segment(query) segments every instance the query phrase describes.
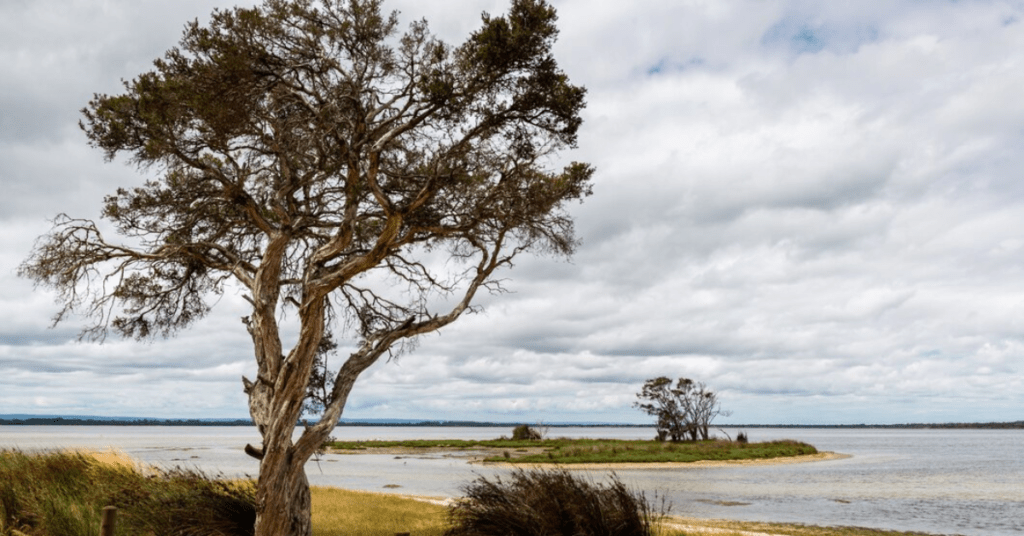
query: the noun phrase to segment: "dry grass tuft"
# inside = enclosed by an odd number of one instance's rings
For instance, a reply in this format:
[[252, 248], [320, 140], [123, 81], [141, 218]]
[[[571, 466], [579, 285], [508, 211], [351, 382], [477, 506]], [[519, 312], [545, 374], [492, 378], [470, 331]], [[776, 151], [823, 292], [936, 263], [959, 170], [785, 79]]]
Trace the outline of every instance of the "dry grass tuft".
[[158, 476], [160, 473], [159, 469], [141, 462], [133, 458], [122, 450], [111, 447], [104, 451], [66, 449], [61, 452], [71, 455], [78, 455], [93, 459], [100, 466], [138, 472], [146, 476]]
[[387, 494], [351, 491], [334, 488], [318, 488], [312, 488], [312, 521], [315, 536], [389, 536], [399, 532], [409, 532], [417, 536], [442, 536], [447, 527], [444, 506], [424, 501]]

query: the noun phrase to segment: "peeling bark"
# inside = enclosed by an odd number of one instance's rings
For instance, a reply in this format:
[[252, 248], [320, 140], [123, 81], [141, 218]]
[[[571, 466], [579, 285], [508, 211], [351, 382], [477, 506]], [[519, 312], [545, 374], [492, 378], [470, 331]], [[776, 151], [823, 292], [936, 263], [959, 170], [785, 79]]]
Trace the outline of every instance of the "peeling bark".
[[305, 460], [294, 456], [290, 447], [276, 447], [268, 451], [261, 462], [256, 497], [256, 515], [255, 535], [266, 535], [312, 536], [311, 513], [311, 497], [309, 485], [304, 469]]

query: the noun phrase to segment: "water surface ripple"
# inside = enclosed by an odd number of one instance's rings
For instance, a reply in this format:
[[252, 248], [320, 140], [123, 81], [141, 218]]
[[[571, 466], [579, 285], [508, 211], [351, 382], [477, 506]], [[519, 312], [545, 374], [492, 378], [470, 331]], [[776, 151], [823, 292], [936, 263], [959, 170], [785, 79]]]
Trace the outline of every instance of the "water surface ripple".
[[[1024, 532], [1024, 430], [795, 429], [754, 429], [745, 430], [753, 441], [789, 438], [805, 441], [823, 450], [851, 454], [852, 458], [803, 464], [706, 468], [619, 470], [620, 479], [649, 496], [665, 497], [673, 506], [672, 513], [694, 517], [856, 526], [974, 536], [1020, 535]], [[72, 447], [98, 449], [117, 448], [145, 462], [167, 467], [180, 465], [227, 476], [256, 475], [259, 465], [241, 451], [246, 443], [258, 443], [258, 434], [249, 427], [0, 426], [0, 448], [49, 449]], [[330, 455], [306, 465], [311, 484], [364, 490], [458, 497], [461, 486], [477, 476], [505, 475], [506, 469], [468, 464], [463, 457], [441, 453], [422, 456], [366, 455]], [[511, 433], [503, 428], [425, 427], [339, 427], [333, 434], [340, 439], [418, 439], [423, 438], [490, 439]], [[635, 428], [551, 428], [549, 436], [581, 437], [648, 438], [651, 430]], [[587, 471], [595, 478], [606, 478], [608, 471]], [[724, 430], [734, 436], [736, 429]]]

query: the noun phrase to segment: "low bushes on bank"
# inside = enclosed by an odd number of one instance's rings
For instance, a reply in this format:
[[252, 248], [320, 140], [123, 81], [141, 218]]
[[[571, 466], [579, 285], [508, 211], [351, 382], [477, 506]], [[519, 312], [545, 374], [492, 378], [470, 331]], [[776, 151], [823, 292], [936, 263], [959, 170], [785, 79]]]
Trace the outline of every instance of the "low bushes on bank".
[[647, 536], [652, 535], [652, 525], [657, 515], [642, 493], [632, 493], [614, 474], [609, 485], [601, 485], [565, 470], [548, 471], [536, 470], [530, 471], [516, 470], [507, 481], [497, 477], [492, 480], [481, 477], [464, 487], [465, 497], [450, 509], [450, 527], [445, 536]]

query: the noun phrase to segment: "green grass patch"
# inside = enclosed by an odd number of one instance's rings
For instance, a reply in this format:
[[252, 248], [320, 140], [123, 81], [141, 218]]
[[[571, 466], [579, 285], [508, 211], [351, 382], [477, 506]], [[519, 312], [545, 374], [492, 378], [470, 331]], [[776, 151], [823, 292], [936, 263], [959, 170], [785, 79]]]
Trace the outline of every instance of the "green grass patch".
[[[490, 440], [424, 440], [333, 442], [328, 445], [333, 448], [358, 451], [374, 448], [408, 448], [412, 449], [445, 448], [456, 450], [487, 449], [503, 449], [499, 453], [484, 460], [492, 462], [581, 464], [604, 463], [644, 463], [714, 461], [766, 459], [814, 454], [818, 452], [812, 445], [796, 441], [786, 440], [756, 443], [745, 443], [723, 440], [673, 443], [647, 440], [575, 439], [556, 439], [532, 440], [517, 441], [504, 439]], [[543, 449], [542, 453], [529, 453], [525, 449]], [[510, 456], [506, 457], [504, 451], [510, 451]]]
[[[815, 447], [805, 443], [788, 440], [746, 444], [722, 440], [699, 441], [701, 442], [667, 443], [652, 441], [611, 441], [587, 445], [576, 445], [552, 449], [542, 454], [524, 455], [509, 461], [520, 463], [548, 463], [571, 464], [609, 463], [660, 463], [667, 462], [688, 463], [700, 461], [720, 461], [766, 459], [797, 456], [817, 453]], [[486, 461], [506, 461], [498, 457], [489, 457]]]

